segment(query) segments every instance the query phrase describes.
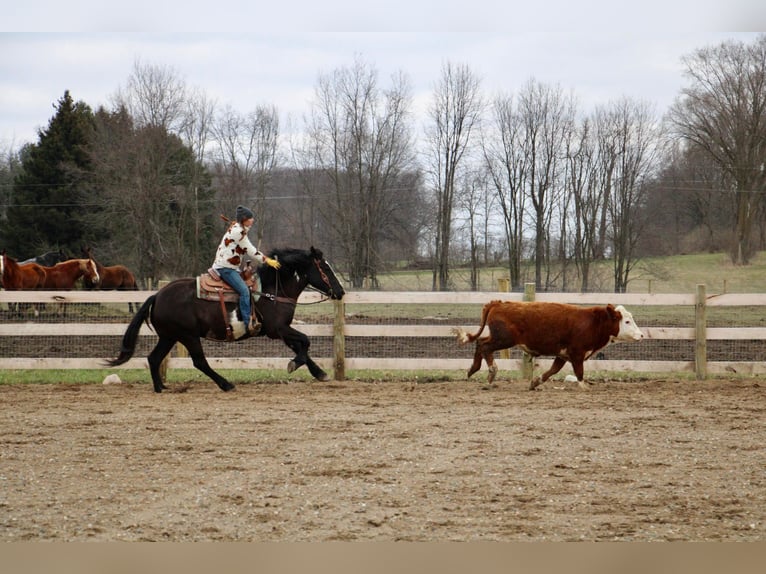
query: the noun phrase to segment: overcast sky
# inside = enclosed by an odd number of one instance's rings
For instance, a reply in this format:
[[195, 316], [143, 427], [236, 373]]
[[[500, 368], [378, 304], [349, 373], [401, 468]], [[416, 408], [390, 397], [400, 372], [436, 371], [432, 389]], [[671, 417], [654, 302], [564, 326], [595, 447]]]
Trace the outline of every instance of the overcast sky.
[[[55, 110], [53, 106], [68, 89], [73, 97], [95, 107], [111, 104], [111, 97], [124, 86], [136, 62], [171, 67], [188, 86], [198, 88], [219, 103], [246, 114], [260, 104], [275, 104], [284, 118], [299, 119], [308, 112], [318, 75], [351, 65], [357, 56], [377, 68], [383, 86], [394, 72], [403, 72], [411, 79], [417, 110], [425, 110], [444, 63], [466, 64], [480, 76], [485, 94], [514, 93], [531, 78], [573, 91], [584, 109], [624, 96], [651, 101], [662, 114], [685, 85], [681, 57], [729, 38], [752, 42], [757, 32], [719, 32], [715, 29], [755, 30], [765, 9], [746, 0], [646, 0], [621, 10], [613, 0], [557, 0], [514, 7], [515, 2], [462, 2], [459, 9], [444, 9], [445, 1], [390, 0], [374, 10], [357, 1], [284, 2], [285, 8], [237, 7], [238, 2], [186, 0], [182, 3], [134, 0], [128, 12], [117, 12], [106, 3], [75, 0], [40, 9], [41, 2], [29, 1], [0, 26], [11, 32], [0, 33], [0, 150], [37, 140], [37, 129], [46, 127]], [[158, 23], [172, 16], [175, 32], [165, 32]], [[81, 32], [21, 33], [37, 29]], [[225, 33], [204, 31], [210, 29], [231, 29]]]

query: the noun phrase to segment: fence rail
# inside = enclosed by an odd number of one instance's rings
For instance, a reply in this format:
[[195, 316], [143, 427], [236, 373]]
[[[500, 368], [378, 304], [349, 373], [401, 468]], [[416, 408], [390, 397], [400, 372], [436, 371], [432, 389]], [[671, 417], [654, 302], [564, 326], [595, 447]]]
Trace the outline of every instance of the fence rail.
[[[310, 337], [323, 337], [332, 342], [326, 356], [314, 358], [325, 369], [332, 370], [337, 378], [344, 378], [346, 370], [465, 370], [469, 363], [465, 358], [429, 358], [348, 356], [345, 350], [349, 342], [361, 338], [373, 338], [383, 341], [389, 338], [444, 339], [444, 344], [454, 346], [452, 328], [458, 326], [473, 331], [479, 325], [480, 306], [493, 299], [522, 300], [526, 296], [521, 293], [488, 292], [365, 292], [349, 292], [342, 302], [320, 303], [327, 308], [334, 305], [326, 314], [334, 319], [325, 322], [294, 325]], [[694, 360], [591, 360], [586, 367], [587, 372], [610, 371], [625, 371], [655, 373], [694, 372], [699, 379], [711, 374], [735, 373], [758, 375], [766, 373], [766, 361], [709, 361], [707, 355], [707, 343], [711, 341], [766, 341], [766, 326], [709, 327], [706, 315], [709, 308], [766, 307], [766, 294], [706, 294], [704, 286], [699, 286], [695, 294], [533, 293], [534, 300], [591, 305], [622, 304], [631, 309], [647, 340], [694, 341]], [[431, 324], [394, 325], [380, 324], [354, 324], [348, 321], [347, 308], [357, 306], [402, 306], [413, 309], [430, 304], [453, 306], [476, 305], [476, 312], [460, 322], [436, 321]], [[127, 325], [127, 316], [117, 322], [55, 322], [55, 312], [51, 311], [54, 322], [32, 321], [0, 322], [0, 337], [121, 337]], [[122, 305], [142, 302], [155, 291], [107, 292], [79, 291], [0, 291], [0, 309], [19, 303], [55, 305], [99, 304], [106, 305]], [[37, 369], [102, 368], [104, 357], [77, 358], [36, 356], [32, 357], [0, 356], [0, 369]], [[652, 306], [687, 307], [694, 309], [694, 326], [643, 326], [636, 308]], [[281, 357], [208, 357], [212, 368], [284, 368], [290, 350], [284, 347]], [[504, 370], [524, 370], [523, 359], [499, 358], [498, 367]], [[176, 352], [170, 360], [170, 367], [192, 368], [191, 360]], [[132, 359], [120, 368], [146, 368], [146, 359], [142, 356]], [[321, 300], [317, 293], [304, 293], [298, 303], [316, 303]], [[141, 337], [156, 337], [148, 327], [142, 326]], [[541, 364], [549, 362], [544, 357]]]

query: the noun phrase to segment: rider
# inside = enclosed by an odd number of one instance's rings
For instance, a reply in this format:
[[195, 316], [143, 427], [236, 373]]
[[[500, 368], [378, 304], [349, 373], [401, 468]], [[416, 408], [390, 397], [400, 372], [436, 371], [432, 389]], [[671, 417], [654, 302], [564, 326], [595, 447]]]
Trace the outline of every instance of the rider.
[[244, 255], [248, 255], [255, 260], [279, 270], [280, 264], [277, 260], [269, 258], [258, 250], [248, 239], [247, 234], [254, 222], [254, 215], [251, 210], [239, 204], [236, 209], [235, 220], [230, 224], [217, 249], [213, 267], [225, 282], [229, 284], [239, 295], [239, 304], [241, 316], [249, 335], [257, 334], [258, 328], [251, 315], [251, 296], [248, 288], [239, 271]]

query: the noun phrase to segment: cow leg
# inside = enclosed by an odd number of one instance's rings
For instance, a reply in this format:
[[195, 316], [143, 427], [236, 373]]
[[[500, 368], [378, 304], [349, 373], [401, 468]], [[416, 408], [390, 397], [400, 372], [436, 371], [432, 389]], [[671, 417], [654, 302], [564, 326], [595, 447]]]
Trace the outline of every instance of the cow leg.
[[476, 347], [473, 362], [467, 373], [467, 379], [481, 368], [482, 359], [486, 362], [488, 367], [488, 378], [487, 383], [492, 384], [497, 373], [498, 368], [494, 361], [494, 352], [501, 349], [509, 348], [513, 346], [506, 343], [499, 345], [494, 342], [491, 337], [476, 340]]
[[566, 363], [566, 359], [560, 357], [556, 357], [553, 362], [550, 368], [544, 373], [539, 377], [533, 379], [530, 384], [530, 390], [533, 390], [546, 381], [553, 375], [559, 372], [563, 367]]
[[578, 381], [578, 386], [582, 389], [590, 390], [588, 384], [584, 380], [584, 359], [573, 359], [572, 362], [573, 369]]
[[482, 361], [483, 360], [482, 345], [484, 341], [480, 339], [476, 341], [475, 352], [473, 362], [467, 373], [467, 378], [469, 378], [475, 373], [480, 370]]
[[487, 384], [492, 385], [498, 370], [498, 368], [494, 361], [494, 350], [491, 348], [487, 349], [485, 348], [483, 355], [483, 357], [487, 364], [488, 368], [488, 373]]
[[163, 359], [168, 355], [176, 341], [173, 339], [161, 338], [147, 358], [155, 392], [160, 393], [167, 388], [164, 384], [160, 370]]

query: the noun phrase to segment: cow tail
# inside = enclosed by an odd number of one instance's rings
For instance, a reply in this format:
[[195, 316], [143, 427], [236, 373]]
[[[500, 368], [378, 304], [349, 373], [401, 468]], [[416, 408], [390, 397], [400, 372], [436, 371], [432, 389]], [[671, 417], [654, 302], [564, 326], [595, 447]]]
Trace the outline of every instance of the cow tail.
[[453, 333], [457, 335], [458, 340], [460, 344], [467, 344], [476, 340], [482, 333], [486, 325], [490, 309], [494, 306], [495, 301], [492, 301], [484, 306], [482, 310], [482, 316], [480, 328], [475, 334], [466, 333], [463, 329], [453, 329]]
[[134, 316], [127, 328], [123, 337], [120, 353], [117, 358], [105, 361], [106, 365], [114, 367], [125, 363], [132, 357], [135, 350], [137, 341], [142, 324], [145, 322], [149, 325], [149, 320], [150, 312], [156, 298], [156, 294], [148, 298]]

